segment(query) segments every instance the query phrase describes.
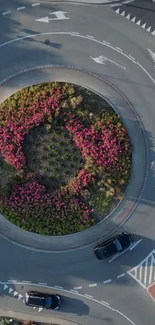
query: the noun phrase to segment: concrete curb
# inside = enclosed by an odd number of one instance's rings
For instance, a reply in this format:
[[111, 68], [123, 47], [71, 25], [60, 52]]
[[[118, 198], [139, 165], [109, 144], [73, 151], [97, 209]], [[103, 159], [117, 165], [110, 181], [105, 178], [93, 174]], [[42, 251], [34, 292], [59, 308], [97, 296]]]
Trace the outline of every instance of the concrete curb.
[[124, 198], [112, 213], [95, 226], [88, 229], [82, 232], [64, 236], [43, 236], [25, 231], [17, 227], [0, 215], [0, 223], [1, 235], [7, 239], [31, 249], [47, 252], [69, 250], [89, 245], [107, 237], [115, 231], [129, 219], [139, 203], [140, 197], [144, 189], [146, 179], [147, 157], [147, 148], [142, 125], [134, 109], [127, 99], [115, 88], [106, 81], [98, 77], [82, 71], [64, 67], [57, 67], [46, 66], [42, 67], [36, 67], [22, 71], [17, 74], [12, 76], [1, 83], [0, 96], [0, 101], [2, 102], [12, 94], [21, 88], [41, 82], [56, 81], [64, 81], [79, 84], [95, 92], [104, 98], [112, 104], [114, 108], [123, 120], [126, 126], [133, 145], [133, 165], [131, 181], [127, 188]]
[[43, 0], [39, 2], [42, 3], [63, 3], [76, 4], [97, 6], [102, 5], [102, 6], [105, 5], [111, 5], [118, 4], [116, 5], [121, 6], [124, 2], [129, 3], [135, 1], [133, 0], [120, 0], [116, 1], [116, 0], [115, 1], [111, 0], [107, 1], [99, 0], [94, 1], [92, 0], [93, 1], [87, 0], [89, 1], [83, 0], [57, 0], [51, 1], [53, 0], [49, 1]]

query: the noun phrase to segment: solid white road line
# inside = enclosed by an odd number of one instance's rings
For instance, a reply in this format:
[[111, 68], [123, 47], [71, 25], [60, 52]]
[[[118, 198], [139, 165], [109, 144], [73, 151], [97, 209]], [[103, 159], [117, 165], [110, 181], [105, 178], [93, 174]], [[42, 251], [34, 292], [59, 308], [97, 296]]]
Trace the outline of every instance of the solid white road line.
[[44, 285], [47, 286], [47, 283], [39, 282], [40, 285]]
[[141, 239], [137, 241], [130, 246], [130, 251], [131, 251], [143, 240]]
[[83, 295], [89, 298], [92, 298], [93, 300], [93, 296], [86, 294]]
[[78, 291], [76, 290], [70, 289], [70, 292], [74, 293], [78, 293]]
[[107, 305], [108, 305], [110, 304], [104, 301], [102, 299], [101, 302]]
[[116, 310], [117, 312], [125, 318], [133, 325], [135, 325], [135, 323], [130, 320], [127, 316], [123, 314], [118, 310]]
[[124, 51], [121, 49], [122, 48], [117, 47], [115, 48], [117, 49], [122, 52]]
[[30, 281], [23, 281], [23, 283], [30, 284], [32, 282]]
[[54, 287], [58, 289], [63, 289], [63, 287], [55, 285]]

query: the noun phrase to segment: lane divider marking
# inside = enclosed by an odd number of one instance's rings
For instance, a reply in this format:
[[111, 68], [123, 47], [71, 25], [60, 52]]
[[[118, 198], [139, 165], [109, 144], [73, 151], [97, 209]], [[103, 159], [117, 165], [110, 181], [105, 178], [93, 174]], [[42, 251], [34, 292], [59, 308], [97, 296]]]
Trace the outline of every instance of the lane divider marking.
[[108, 283], [112, 281], [113, 280], [109, 279], [105, 281], [103, 281], [104, 284]]
[[89, 287], [96, 287], [97, 285], [95, 282], [94, 284], [90, 284]]
[[23, 10], [27, 7], [23, 6], [22, 7], [18, 7], [17, 10], [18, 11]]
[[7, 11], [2, 13], [3, 16], [7, 15], [11, 13], [10, 11]]

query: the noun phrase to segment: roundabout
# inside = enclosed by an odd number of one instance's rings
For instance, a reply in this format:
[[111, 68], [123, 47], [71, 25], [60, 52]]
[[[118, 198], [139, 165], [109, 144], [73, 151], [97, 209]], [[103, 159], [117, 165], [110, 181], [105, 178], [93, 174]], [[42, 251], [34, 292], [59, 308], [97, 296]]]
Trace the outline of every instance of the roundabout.
[[[101, 227], [97, 227], [94, 233], [90, 232], [90, 237], [85, 239], [83, 235], [74, 241], [73, 236], [66, 239], [66, 247], [60, 237], [59, 248], [53, 240], [52, 246], [56, 248], [50, 252], [48, 248], [51, 244], [48, 239], [42, 241], [38, 247], [39, 236], [35, 235], [28, 239], [21, 233], [17, 234], [15, 228], [9, 228], [9, 224], [1, 224], [1, 269], [0, 273], [1, 291], [1, 304], [3, 311], [21, 312], [23, 316], [29, 313], [20, 301], [6, 294], [6, 285], [13, 290], [10, 294], [16, 291], [23, 294], [17, 284], [29, 285], [31, 290], [39, 282], [46, 283], [49, 287], [68, 291], [62, 293], [68, 301], [64, 307], [63, 318], [82, 324], [106, 324], [111, 323], [140, 325], [145, 324], [154, 325], [154, 303], [145, 290], [154, 283], [154, 257], [152, 252], [154, 248], [154, 204], [155, 198], [153, 189], [154, 185], [154, 141], [155, 137], [154, 124], [155, 81], [154, 65], [147, 49], [155, 53], [155, 45], [153, 36], [147, 34], [142, 30], [115, 15], [109, 7], [88, 7], [63, 4], [54, 4], [54, 9], [49, 3], [37, 7], [33, 12], [27, 8], [23, 12], [19, 12], [10, 4], [11, 15], [4, 17], [2, 21], [5, 32], [1, 36], [0, 54], [1, 62], [1, 87], [0, 92], [1, 102], [20, 88], [36, 82], [36, 77], [40, 81], [56, 80], [79, 83], [101, 94], [113, 105], [122, 117], [127, 128], [130, 136], [137, 142], [133, 144], [135, 148], [134, 165], [137, 169], [134, 175], [135, 185], [127, 195], [126, 208], [120, 204], [116, 214], [107, 218], [113, 218], [113, 223], [106, 225], [105, 234]], [[109, 236], [114, 230], [127, 230], [139, 244], [110, 263], [106, 261], [101, 262], [96, 260], [92, 251], [94, 244]], [[85, 301], [84, 295], [91, 297], [118, 311], [111, 315], [113, 311], [109, 307], [109, 313], [96, 305], [95, 301], [91, 301], [87, 315], [76, 317], [74, 312], [79, 313], [86, 308], [77, 303], [77, 307], [70, 303], [68, 293], [71, 289], [80, 292], [79, 301]], [[47, 24], [36, 21], [42, 17], [47, 17], [50, 12], [64, 10], [70, 19], [58, 22], [51, 21]], [[141, 136], [140, 140], [134, 134], [134, 129]], [[8, 21], [12, 25], [12, 29], [6, 26]], [[46, 39], [50, 39], [50, 44], [45, 44]], [[36, 314], [35, 310], [31, 310], [30, 314]], [[143, 153], [142, 160], [138, 150]], [[120, 318], [122, 313], [127, 318]], [[129, 132], [129, 124], [133, 129]], [[126, 109], [133, 108], [132, 112]], [[65, 78], [61, 75], [65, 72]]]

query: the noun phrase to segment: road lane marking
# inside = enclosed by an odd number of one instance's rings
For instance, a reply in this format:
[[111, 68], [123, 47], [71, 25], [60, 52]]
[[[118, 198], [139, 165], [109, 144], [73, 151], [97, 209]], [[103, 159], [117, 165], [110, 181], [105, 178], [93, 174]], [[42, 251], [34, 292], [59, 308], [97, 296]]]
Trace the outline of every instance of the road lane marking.
[[30, 284], [31, 284], [31, 281], [23, 281], [23, 283]]
[[23, 6], [22, 7], [18, 7], [17, 10], [18, 11], [23, 10], [27, 7]]
[[101, 302], [107, 305], [108, 305], [110, 304], [104, 301], [102, 299]]
[[115, 48], [117, 49], [122, 52], [124, 51], [121, 49], [122, 48], [117, 47]]
[[[123, 317], [127, 319], [130, 323], [130, 324], [134, 325], [136, 324], [132, 322], [127, 316], [113, 308], [106, 302], [97, 300], [98, 299], [93, 298], [93, 296], [87, 295], [85, 293], [85, 295], [78, 293], [74, 293], [76, 292], [72, 293], [74, 295], [80, 297], [88, 299], [109, 309], [115, 312], [120, 314]], [[69, 290], [63, 289], [62, 290], [58, 288], [58, 290], [59, 290], [65, 293], [71, 293]], [[42, 286], [38, 284], [32, 283], [32, 285], [38, 287], [42, 287]], [[54, 287], [52, 286], [48, 286], [49, 289], [51, 289], [55, 290], [55, 285]], [[8, 285], [6, 284], [8, 284], [8, 280], [7, 282], [0, 282], [0, 284]], [[18, 285], [22, 285], [22, 282], [17, 282]], [[18, 295], [18, 292], [17, 293]], [[23, 301], [24, 303], [24, 300]]]
[[94, 37], [90, 35], [85, 35], [89, 38], [94, 39]]
[[129, 250], [130, 247], [129, 247], [123, 251], [122, 252], [117, 254], [112, 258], [109, 260], [109, 263], [116, 259], [118, 257], [125, 253], [125, 252]]
[[131, 270], [127, 271], [128, 276], [129, 275], [135, 280], [145, 289], [152, 283], [154, 282], [155, 272], [155, 249], [150, 253], [137, 265], [133, 268]]
[[11, 13], [10, 11], [7, 11], [2, 13], [3, 16], [7, 15]]
[[129, 54], [129, 57], [134, 60], [135, 60], [135, 58]]
[[90, 284], [89, 287], [96, 287], [97, 285], [95, 282], [94, 284]]
[[116, 309], [116, 312], [123, 316], [124, 315], [124, 316], [131, 324], [135, 325], [135, 323], [131, 321], [128, 317], [121, 313], [120, 311]]
[[153, 162], [152, 160], [150, 169], [152, 169], [154, 165], [154, 160]]
[[44, 285], [47, 286], [47, 283], [39, 282], [40, 285]]
[[78, 286], [80, 287], [74, 287], [75, 290], [78, 290], [82, 289], [82, 286]]
[[113, 280], [109, 279], [105, 281], [103, 281], [104, 284], [108, 283], [112, 281]]
[[35, 3], [31, 4], [32, 7], [39, 6], [41, 4], [39, 3]]
[[130, 251], [131, 251], [143, 240], [141, 239], [133, 243], [130, 247]]
[[74, 293], [78, 293], [78, 291], [76, 290], [70, 289], [70, 292]]
[[123, 273], [119, 275], [118, 274], [117, 278], [120, 278], [125, 276], [125, 273]]
[[86, 294], [83, 295], [89, 298], [92, 298], [93, 300], [93, 296]]
[[64, 287], [60, 286], [55, 285], [54, 287], [58, 289], [64, 289], [62, 288]]

